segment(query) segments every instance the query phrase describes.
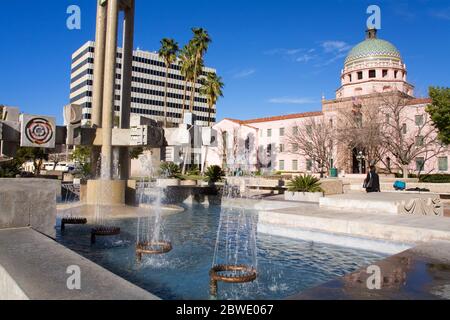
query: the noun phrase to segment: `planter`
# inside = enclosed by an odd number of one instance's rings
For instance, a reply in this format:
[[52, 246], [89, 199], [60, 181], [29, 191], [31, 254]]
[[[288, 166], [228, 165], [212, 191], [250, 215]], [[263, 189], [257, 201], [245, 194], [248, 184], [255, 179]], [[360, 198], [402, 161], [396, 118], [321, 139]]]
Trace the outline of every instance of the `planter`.
[[180, 180], [178, 179], [157, 179], [157, 186], [161, 188], [163, 188], [175, 186], [180, 186]]
[[182, 180], [180, 183], [181, 186], [196, 186], [198, 185], [197, 180]]
[[285, 191], [285, 200], [287, 201], [306, 202], [319, 203], [320, 199], [324, 197], [323, 193], [319, 192], [320, 193], [292, 192], [287, 191], [286, 193]]

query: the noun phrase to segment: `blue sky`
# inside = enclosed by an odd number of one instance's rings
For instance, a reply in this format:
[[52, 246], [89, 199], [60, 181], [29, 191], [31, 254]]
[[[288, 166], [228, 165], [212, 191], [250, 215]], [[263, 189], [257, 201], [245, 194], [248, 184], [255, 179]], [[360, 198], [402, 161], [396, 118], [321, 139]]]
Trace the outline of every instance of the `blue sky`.
[[[229, 117], [242, 119], [316, 110], [320, 110], [322, 93], [328, 98], [334, 98], [334, 92], [339, 86], [339, 76], [346, 54], [351, 47], [363, 40], [367, 17], [366, 8], [372, 4], [380, 5], [382, 12], [382, 29], [378, 36], [394, 43], [400, 50], [409, 70], [409, 81], [416, 85], [416, 96], [425, 96], [429, 85], [450, 86], [450, 4], [448, 0], [382, 1], [346, 0], [324, 1], [300, 1], [288, 0], [270, 1], [242, 0], [212, 1], [208, 0], [166, 1], [136, 0], [137, 6], [135, 46], [145, 50], [157, 50], [162, 37], [173, 37], [182, 45], [189, 40], [191, 27], [200, 26], [208, 29], [214, 41], [206, 57], [207, 65], [216, 68], [226, 84], [225, 97], [219, 103], [219, 119]], [[0, 0], [2, 5], [0, 16], [0, 38], [2, 42], [0, 53], [0, 103], [18, 106], [26, 113], [55, 115], [61, 124], [63, 106], [68, 103], [71, 53], [88, 40], [94, 40], [95, 0], [80, 0], [14, 1]], [[82, 29], [73, 31], [66, 29], [67, 9], [68, 5], [79, 5], [82, 11]]]

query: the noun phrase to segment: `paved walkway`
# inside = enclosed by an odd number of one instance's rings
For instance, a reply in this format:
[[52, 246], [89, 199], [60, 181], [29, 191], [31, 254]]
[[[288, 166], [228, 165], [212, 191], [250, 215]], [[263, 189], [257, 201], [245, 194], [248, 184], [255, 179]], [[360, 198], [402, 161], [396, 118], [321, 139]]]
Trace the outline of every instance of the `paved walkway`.
[[450, 241], [450, 220], [446, 217], [410, 216], [402, 215], [387, 215], [373, 214], [362, 211], [358, 212], [352, 212], [322, 208], [315, 204], [306, 204], [298, 203], [297, 207], [261, 211], [259, 215], [259, 222], [263, 224], [282, 226], [290, 228], [310, 229], [333, 233], [384, 240], [413, 243], [424, 242], [434, 240], [443, 240]]

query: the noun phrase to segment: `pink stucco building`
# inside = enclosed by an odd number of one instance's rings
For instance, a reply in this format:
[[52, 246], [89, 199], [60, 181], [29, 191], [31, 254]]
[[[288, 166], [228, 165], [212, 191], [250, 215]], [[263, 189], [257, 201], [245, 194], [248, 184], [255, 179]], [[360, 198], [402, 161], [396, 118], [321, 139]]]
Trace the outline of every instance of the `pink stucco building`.
[[[342, 131], [342, 115], [354, 112], [367, 113], [377, 110], [377, 121], [383, 122], [382, 131], [391, 130], [393, 142], [396, 138], [407, 145], [404, 141], [412, 141], [414, 152], [410, 152], [409, 165], [399, 165], [396, 156], [389, 152], [383, 152], [378, 159], [377, 166], [382, 171], [398, 172], [407, 167], [410, 173], [421, 171], [423, 173], [449, 173], [448, 159], [450, 155], [449, 149], [438, 144], [434, 145], [436, 134], [425, 108], [432, 100], [414, 98], [414, 87], [407, 80], [407, 69], [399, 51], [394, 45], [377, 37], [377, 30], [369, 30], [364, 41], [353, 48], [346, 59], [341, 75], [341, 87], [337, 89], [335, 99], [322, 101], [321, 111], [278, 116], [267, 118], [245, 120], [225, 119], [213, 126], [218, 132], [218, 147], [212, 149], [208, 155], [207, 164], [253, 172], [259, 170], [292, 172], [296, 173], [317, 172], [318, 168], [314, 160], [302, 155], [287, 137], [292, 137], [297, 131], [302, 129], [314, 119], [318, 122], [327, 124]], [[335, 137], [333, 150], [329, 160], [330, 166], [338, 168], [341, 173], [364, 173], [369, 164], [368, 151], [365, 147], [355, 148]], [[433, 141], [433, 150], [422, 146]]]

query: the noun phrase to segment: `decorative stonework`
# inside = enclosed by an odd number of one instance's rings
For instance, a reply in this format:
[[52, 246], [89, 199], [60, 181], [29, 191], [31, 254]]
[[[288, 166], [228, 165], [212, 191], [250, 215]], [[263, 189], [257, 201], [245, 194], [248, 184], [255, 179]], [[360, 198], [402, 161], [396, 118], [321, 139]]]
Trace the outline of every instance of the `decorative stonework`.
[[444, 217], [444, 210], [443, 205], [440, 198], [436, 197], [437, 198], [420, 198], [412, 199], [404, 204], [400, 205], [400, 214], [412, 215], [423, 216], [433, 216]]

